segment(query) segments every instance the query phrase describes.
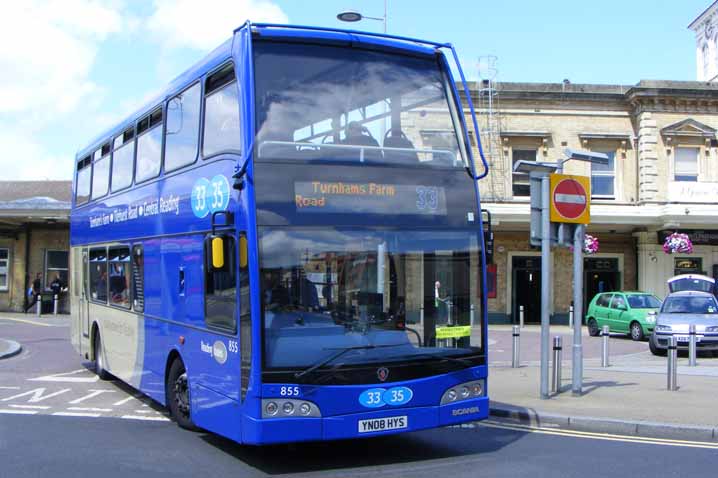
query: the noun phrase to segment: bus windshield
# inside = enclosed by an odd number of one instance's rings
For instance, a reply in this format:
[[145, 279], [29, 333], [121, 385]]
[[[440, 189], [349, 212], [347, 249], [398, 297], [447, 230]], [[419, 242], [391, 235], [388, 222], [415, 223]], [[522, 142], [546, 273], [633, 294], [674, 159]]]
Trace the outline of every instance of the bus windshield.
[[255, 43], [255, 71], [257, 138], [257, 160], [299, 160], [462, 168], [467, 165], [465, 146], [459, 135], [461, 128], [454, 101], [450, 101], [449, 82], [436, 57], [417, 57], [345, 47], [267, 42]]
[[264, 362], [266, 370], [288, 369], [301, 371], [330, 359], [326, 367], [352, 366], [371, 363], [403, 362], [436, 358], [446, 361], [457, 357], [474, 355], [480, 352], [482, 333], [480, 325], [480, 254], [476, 230], [393, 230], [369, 228], [310, 227], [305, 228], [261, 227], [260, 232], [264, 338]]

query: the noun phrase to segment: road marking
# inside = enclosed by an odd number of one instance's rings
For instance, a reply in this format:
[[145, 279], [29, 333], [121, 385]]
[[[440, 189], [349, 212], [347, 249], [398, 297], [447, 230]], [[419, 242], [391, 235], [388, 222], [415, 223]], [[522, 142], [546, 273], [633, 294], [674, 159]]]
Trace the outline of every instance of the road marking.
[[46, 410], [51, 408], [50, 406], [36, 405], [21, 405], [11, 404], [8, 406], [15, 408], [25, 409], [29, 409]]
[[69, 377], [69, 375], [75, 375], [84, 372], [92, 373], [88, 370], [83, 368], [74, 371], [63, 373], [53, 374], [35, 378], [29, 379], [27, 381], [36, 381], [59, 382], [82, 383], [91, 383], [96, 382], [100, 379], [96, 374], [91, 377]]
[[115, 391], [111, 390], [99, 390], [91, 389], [88, 391], [92, 392], [87, 395], [71, 401], [70, 400], [69, 404], [74, 405], [99, 395], [103, 393], [111, 393]]
[[0, 414], [10, 414], [29, 415], [33, 415], [38, 413], [38, 411], [32, 410], [24, 410], [4, 409], [0, 409]]
[[77, 412], [54, 412], [56, 413], [52, 413], [52, 415], [57, 416], [81, 417], [91, 417], [95, 418], [100, 417], [99, 413]]
[[94, 412], [110, 412], [113, 410], [111, 409], [107, 408], [103, 408], [81, 407], [68, 407], [68, 410], [73, 411]]
[[119, 406], [123, 405], [128, 402], [134, 399], [134, 400], [138, 400], [140, 398], [135, 396], [134, 396], [130, 396], [126, 398], [118, 401], [113, 404], [113, 406]]
[[551, 435], [622, 442], [685, 447], [710, 449], [714, 449], [718, 450], [718, 443], [695, 441], [654, 438], [635, 436], [628, 436], [603, 433], [588, 432], [559, 429], [551, 429], [543, 427], [536, 427], [524, 425], [503, 424], [503, 423], [488, 420], [480, 423], [481, 426], [518, 431]]
[[17, 386], [0, 386], [0, 389], [14, 390], [18, 390], [21, 388]]
[[162, 416], [148, 416], [128, 415], [124, 415], [120, 418], [127, 419], [137, 420], [154, 421], [170, 421], [170, 419], [166, 417]]
[[17, 322], [25, 323], [33, 325], [41, 326], [46, 327], [59, 327], [58, 325], [46, 324], [48, 323], [37, 322], [25, 319], [13, 318], [4, 317], [0, 317], [0, 320], [7, 320]]
[[72, 389], [65, 389], [43, 396], [46, 389], [43, 387], [25, 392], [2, 399], [1, 401], [8, 401], [28, 395], [33, 395], [28, 401], [28, 403], [34, 403], [39, 402], [44, 400], [67, 392]]

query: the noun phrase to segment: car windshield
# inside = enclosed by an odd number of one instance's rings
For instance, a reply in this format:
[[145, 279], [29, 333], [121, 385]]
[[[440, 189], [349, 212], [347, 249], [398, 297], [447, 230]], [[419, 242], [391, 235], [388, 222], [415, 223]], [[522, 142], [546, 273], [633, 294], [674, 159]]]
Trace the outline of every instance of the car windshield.
[[366, 50], [360, 48], [259, 41], [254, 46], [257, 147], [257, 160], [282, 160], [387, 164], [410, 166], [463, 168], [468, 164], [463, 140], [459, 142], [460, 120], [448, 87], [449, 82], [436, 57], [421, 57]]
[[714, 297], [696, 297], [686, 296], [684, 297], [668, 297], [665, 301], [661, 310], [662, 313], [693, 314], [714, 314], [718, 313], [718, 305]]
[[646, 294], [640, 295], [628, 295], [627, 297], [629, 305], [632, 309], [653, 308], [660, 308], [661, 304], [659, 299], [652, 295]]
[[[424, 360], [432, 356], [445, 357], [471, 356], [479, 353], [482, 340], [480, 313], [480, 255], [476, 230], [445, 231], [330, 228], [279, 228], [261, 227], [260, 232], [264, 334], [264, 352], [265, 370], [302, 370], [330, 359], [327, 367], [382, 362]], [[330, 358], [344, 349], [350, 349], [335, 360]]]

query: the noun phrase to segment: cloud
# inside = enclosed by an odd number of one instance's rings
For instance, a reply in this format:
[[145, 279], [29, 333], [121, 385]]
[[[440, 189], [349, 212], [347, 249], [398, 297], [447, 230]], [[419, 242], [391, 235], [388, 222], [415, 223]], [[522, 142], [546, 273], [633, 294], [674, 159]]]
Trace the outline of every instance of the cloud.
[[199, 2], [195, 0], [155, 0], [153, 14], [147, 19], [147, 28], [164, 47], [179, 48], [184, 47], [201, 50], [210, 50], [232, 36], [233, 31], [248, 19], [254, 22], [287, 23], [288, 18], [281, 8], [270, 1], [256, 0], [218, 0]]

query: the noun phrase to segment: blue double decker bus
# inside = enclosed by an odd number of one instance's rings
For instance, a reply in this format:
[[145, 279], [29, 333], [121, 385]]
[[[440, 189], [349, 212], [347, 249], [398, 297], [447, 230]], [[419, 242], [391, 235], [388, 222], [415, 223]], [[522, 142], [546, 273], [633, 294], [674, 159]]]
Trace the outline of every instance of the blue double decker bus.
[[[76, 157], [71, 222], [73, 345], [102, 378], [115, 376], [165, 406], [181, 427], [205, 429], [241, 443], [257, 444], [364, 437], [430, 428], [482, 419], [488, 416], [486, 337], [487, 317], [484, 244], [477, 181], [472, 151], [479, 134], [468, 135], [463, 105], [448, 63], [458, 58], [450, 45], [399, 37], [322, 28], [248, 23], [235, 31], [233, 37], [171, 83], [156, 99], [81, 149]], [[470, 116], [476, 126], [466, 82], [462, 82]]]

